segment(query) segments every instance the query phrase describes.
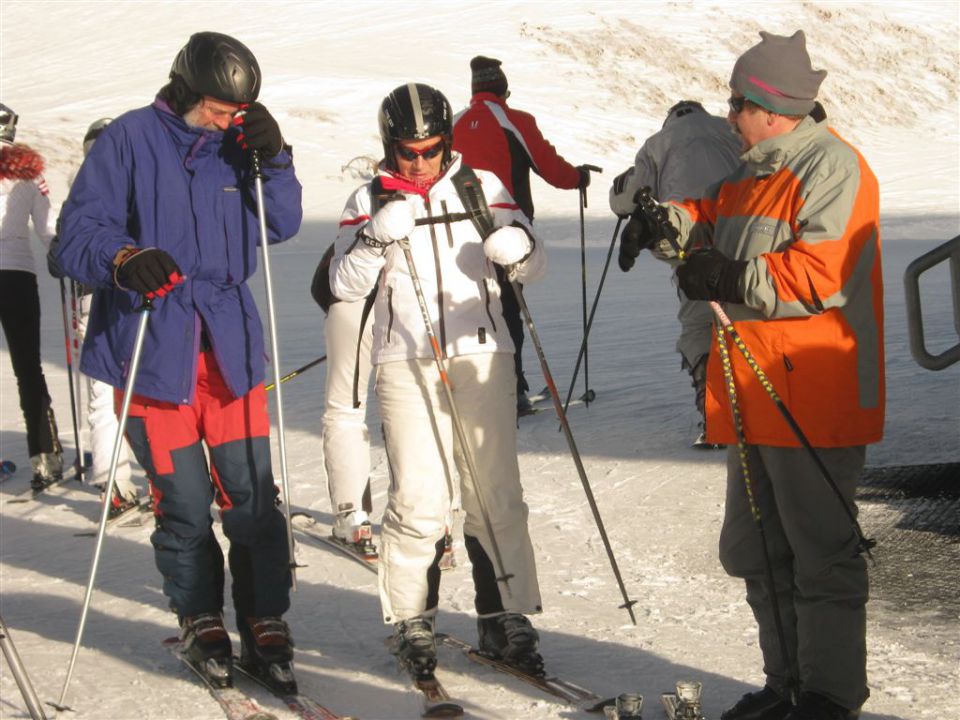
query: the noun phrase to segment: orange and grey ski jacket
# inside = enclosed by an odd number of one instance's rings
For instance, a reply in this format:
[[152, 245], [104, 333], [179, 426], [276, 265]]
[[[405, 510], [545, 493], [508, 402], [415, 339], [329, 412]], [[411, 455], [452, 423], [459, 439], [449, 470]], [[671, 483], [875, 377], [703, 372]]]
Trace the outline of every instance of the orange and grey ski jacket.
[[[842, 447], [878, 442], [882, 436], [885, 400], [883, 340], [883, 315], [878, 182], [863, 157], [824, 123], [805, 118], [793, 132], [760, 142], [742, 156], [743, 164], [724, 180], [708, 188], [704, 197], [670, 206], [670, 215], [684, 242], [694, 230], [711, 232], [715, 246], [729, 257], [748, 261], [743, 280], [744, 304], [728, 304], [725, 309], [745, 343], [814, 447]], [[729, 342], [737, 394], [749, 444], [797, 447], [800, 443], [738, 350]], [[707, 428], [709, 442], [732, 444], [736, 439], [718, 348], [714, 341], [708, 365]], [[661, 245], [659, 255], [672, 254]]]

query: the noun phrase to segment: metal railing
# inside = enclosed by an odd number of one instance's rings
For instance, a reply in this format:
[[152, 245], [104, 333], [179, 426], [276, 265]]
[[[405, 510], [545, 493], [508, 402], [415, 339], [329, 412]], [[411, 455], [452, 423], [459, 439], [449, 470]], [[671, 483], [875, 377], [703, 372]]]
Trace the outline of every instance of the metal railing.
[[[960, 234], [951, 240], [914, 260], [906, 269], [904, 275], [904, 286], [906, 298], [906, 309], [911, 353], [918, 364], [929, 370], [941, 370], [960, 361]], [[954, 327], [958, 337], [958, 343], [938, 355], [933, 355], [925, 348], [923, 321], [919, 285], [920, 274], [946, 260], [950, 262], [951, 287], [953, 306]]]

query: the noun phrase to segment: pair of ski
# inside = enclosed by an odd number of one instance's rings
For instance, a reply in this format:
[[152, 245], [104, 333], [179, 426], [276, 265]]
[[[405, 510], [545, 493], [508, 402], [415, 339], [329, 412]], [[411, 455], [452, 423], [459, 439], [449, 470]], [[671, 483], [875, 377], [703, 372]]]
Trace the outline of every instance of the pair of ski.
[[[235, 686], [223, 687], [212, 681], [208, 675], [190, 661], [182, 652], [181, 644], [178, 638], [174, 637], [163, 641], [163, 645], [177, 658], [201, 681], [221, 707], [227, 720], [278, 720], [276, 716], [259, 705], [255, 699]], [[310, 697], [301, 693], [292, 693], [284, 692], [273, 686], [254, 672], [241, 665], [238, 658], [233, 657], [233, 667], [236, 675], [240, 675], [268, 691], [283, 702], [287, 708], [294, 712], [303, 720], [356, 720], [350, 717], [338, 715]]]
[[[520, 413], [520, 416], [525, 416], [534, 415], [544, 411], [553, 410], [552, 397], [548, 387], [544, 387], [540, 392], [527, 396], [531, 407]], [[595, 401], [596, 395], [593, 390], [588, 390], [585, 394], [577, 398], [571, 399], [567, 407], [572, 407], [589, 403]]]
[[[378, 555], [361, 552], [353, 545], [338, 538], [331, 533], [324, 532], [315, 517], [305, 512], [293, 512], [291, 516], [291, 524], [294, 529], [334, 549], [358, 563], [373, 573], [377, 572]], [[441, 559], [440, 566], [441, 571], [453, 569], [456, 563], [452, 552], [445, 552]]]
[[75, 480], [81, 482], [81, 475], [75, 471], [75, 474], [70, 476], [63, 475], [58, 479], [51, 480], [42, 487], [38, 488], [31, 486], [16, 494], [6, 502], [9, 504], [26, 503], [36, 499], [43, 495], [50, 490], [64, 485], [67, 483]]
[[[437, 642], [462, 652], [473, 663], [492, 668], [520, 680], [571, 705], [585, 709], [583, 704], [598, 700], [597, 694], [575, 684], [550, 675], [535, 675], [527, 673], [504, 662], [490, 657], [480, 652], [469, 643], [450, 634], [436, 633]], [[464, 708], [454, 701], [434, 673], [426, 678], [410, 674], [414, 687], [422, 693], [424, 703], [423, 718], [460, 717], [464, 715]]]
[[[148, 518], [152, 516], [153, 507], [152, 502], [148, 496], [145, 502], [141, 502], [131, 505], [107, 520], [107, 529], [115, 527], [142, 527]], [[92, 530], [74, 533], [74, 537], [96, 537], [97, 530]]]

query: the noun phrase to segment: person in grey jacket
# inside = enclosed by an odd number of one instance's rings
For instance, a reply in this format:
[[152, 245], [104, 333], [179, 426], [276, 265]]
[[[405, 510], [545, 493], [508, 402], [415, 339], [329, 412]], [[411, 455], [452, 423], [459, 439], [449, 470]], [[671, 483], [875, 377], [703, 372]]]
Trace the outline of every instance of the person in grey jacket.
[[[670, 107], [661, 129], [649, 137], [637, 153], [634, 166], [615, 178], [610, 191], [610, 207], [620, 217], [630, 216], [636, 207], [635, 196], [642, 187], [649, 187], [653, 197], [662, 202], [700, 196], [707, 186], [731, 173], [740, 162], [740, 141], [725, 118], [709, 114], [699, 101], [683, 100]], [[706, 302], [689, 300], [679, 289], [680, 309], [678, 313], [681, 329], [675, 348], [681, 356], [681, 368], [690, 373], [696, 394], [696, 405], [700, 415], [699, 425], [700, 432], [694, 443], [695, 447], [719, 447], [705, 441], [704, 405], [706, 384], [706, 365], [711, 339], [712, 313]], [[633, 266], [636, 256], [629, 242], [621, 245], [618, 263], [625, 273]]]

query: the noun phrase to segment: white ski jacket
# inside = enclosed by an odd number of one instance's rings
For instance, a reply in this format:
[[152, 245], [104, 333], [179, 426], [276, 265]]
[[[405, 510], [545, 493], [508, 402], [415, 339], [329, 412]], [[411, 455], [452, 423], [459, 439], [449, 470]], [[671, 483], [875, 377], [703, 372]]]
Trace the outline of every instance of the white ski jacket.
[[[515, 350], [503, 317], [495, 266], [484, 255], [481, 238], [471, 219], [445, 220], [434, 224], [418, 225], [408, 240], [434, 332], [447, 357], [477, 353], [511, 353]], [[345, 302], [361, 300], [377, 285], [374, 313], [372, 360], [375, 365], [393, 361], [433, 357], [429, 339], [407, 263], [399, 243], [393, 243], [383, 250], [368, 246], [358, 238], [371, 217], [371, 182], [353, 192], [342, 214], [330, 272], [332, 294]], [[494, 173], [475, 171], [497, 228], [519, 223], [533, 240], [533, 251], [516, 268], [515, 279], [524, 284], [541, 278], [546, 269], [546, 258], [542, 242], [538, 241], [519, 207]], [[455, 153], [449, 167], [424, 196], [413, 192], [404, 193], [404, 201], [413, 205], [416, 219], [461, 214], [466, 211], [450, 178], [462, 167], [459, 155]], [[379, 173], [385, 181], [393, 177], [383, 167]]]
[[49, 246], [55, 231], [55, 219], [51, 213], [51, 206], [47, 185], [41, 174], [27, 180], [9, 177], [3, 171], [0, 175], [0, 270], [16, 270], [36, 274], [36, 267], [30, 241], [29, 225], [32, 220], [34, 229], [45, 247]]

